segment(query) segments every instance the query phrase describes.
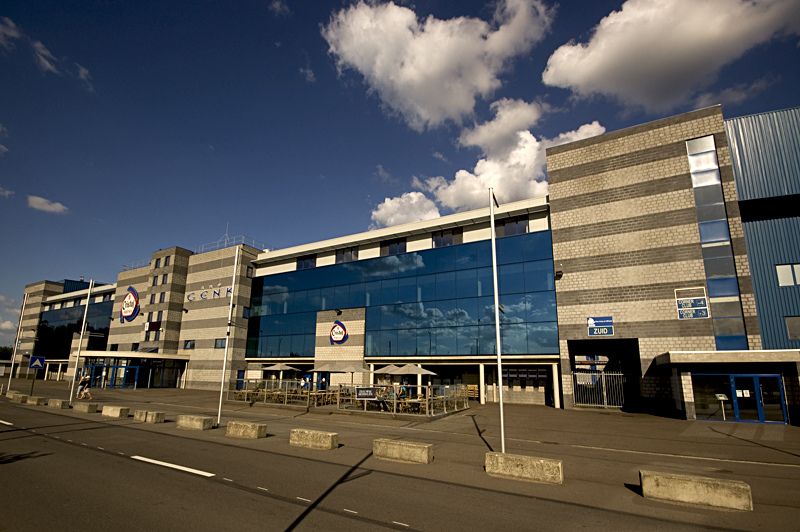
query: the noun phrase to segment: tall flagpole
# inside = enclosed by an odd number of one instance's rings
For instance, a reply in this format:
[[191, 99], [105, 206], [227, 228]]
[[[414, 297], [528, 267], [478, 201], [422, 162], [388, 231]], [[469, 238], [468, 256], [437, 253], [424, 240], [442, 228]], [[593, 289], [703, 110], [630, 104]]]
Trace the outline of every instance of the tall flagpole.
[[233, 314], [234, 302], [236, 294], [235, 285], [238, 270], [239, 254], [240, 249], [237, 245], [231, 284], [231, 298], [229, 306], [225, 346], [223, 358], [223, 362], [221, 380], [219, 401], [217, 423], [219, 427], [221, 420], [221, 415], [223, 396], [226, 380], [227, 362]]
[[7, 390], [10, 390], [11, 385], [11, 381], [13, 374], [14, 368], [14, 364], [16, 357], [22, 331], [22, 322], [23, 314], [28, 297], [27, 291], [24, 295], [23, 302], [20, 310], [17, 334], [15, 338], [15, 342], [12, 356], [11, 363], [8, 386]]
[[90, 303], [91, 294], [94, 284], [93, 278], [89, 284], [84, 313], [79, 340], [78, 350], [77, 351], [74, 369], [71, 381], [69, 403], [71, 406], [73, 402], [75, 381], [77, 375], [77, 370], [81, 354], [82, 342], [86, 328], [86, 324], [88, 315], [88, 311]]
[[495, 318], [496, 351], [497, 355], [497, 385], [499, 392], [500, 427], [501, 439], [501, 452], [505, 453], [504, 410], [503, 399], [501, 347], [500, 322], [498, 279], [496, 248], [495, 220], [494, 211], [495, 205], [499, 206], [493, 192], [493, 188], [489, 188], [491, 238], [492, 261], [493, 283]]

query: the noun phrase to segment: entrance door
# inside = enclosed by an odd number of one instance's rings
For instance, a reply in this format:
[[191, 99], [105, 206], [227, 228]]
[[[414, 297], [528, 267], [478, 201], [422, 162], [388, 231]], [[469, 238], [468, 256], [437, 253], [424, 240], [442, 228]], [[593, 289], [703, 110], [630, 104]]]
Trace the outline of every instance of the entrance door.
[[759, 403], [756, 392], [755, 378], [750, 376], [734, 376], [735, 401], [737, 418], [742, 421], [760, 421], [759, 408]]
[[758, 376], [757, 380], [759, 384], [760, 399], [762, 404], [763, 418], [764, 421], [785, 422], [784, 403], [780, 378], [776, 376]]
[[779, 375], [735, 375], [732, 379], [734, 386], [734, 406], [737, 419], [741, 421], [776, 422], [785, 423], [784, 399]]

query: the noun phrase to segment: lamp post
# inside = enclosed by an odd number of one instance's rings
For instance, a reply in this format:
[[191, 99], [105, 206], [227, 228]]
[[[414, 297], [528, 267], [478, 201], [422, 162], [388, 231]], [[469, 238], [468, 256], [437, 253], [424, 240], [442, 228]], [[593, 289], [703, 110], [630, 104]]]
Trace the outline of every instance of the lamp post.
[[22, 317], [25, 306], [27, 302], [28, 296], [27, 291], [24, 296], [22, 305], [20, 309], [19, 319], [17, 333], [15, 340], [14, 347], [11, 359], [10, 373], [9, 375], [8, 390], [11, 386], [11, 380], [13, 375], [14, 369], [14, 364], [16, 357], [19, 345], [21, 341], [22, 323]]
[[491, 242], [494, 303], [496, 345], [497, 361], [497, 382], [499, 397], [500, 427], [501, 437], [501, 452], [505, 454], [504, 410], [503, 399], [502, 376], [501, 340], [500, 329], [500, 315], [498, 281], [495, 225], [494, 210], [495, 206], [499, 207], [492, 188], [489, 188], [490, 218]]
[[230, 343], [230, 337], [232, 324], [234, 303], [236, 294], [235, 285], [238, 269], [240, 247], [237, 246], [235, 256], [231, 285], [231, 298], [228, 311], [228, 319], [227, 323], [225, 347], [224, 351], [219, 400], [218, 413], [216, 426], [219, 426], [221, 421], [221, 413], [223, 396], [226, 380], [227, 360]]

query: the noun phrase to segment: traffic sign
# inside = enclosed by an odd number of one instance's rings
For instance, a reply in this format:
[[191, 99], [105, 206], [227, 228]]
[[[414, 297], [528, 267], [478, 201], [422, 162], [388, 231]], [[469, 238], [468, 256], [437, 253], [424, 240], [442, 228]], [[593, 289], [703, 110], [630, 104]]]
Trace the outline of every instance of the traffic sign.
[[603, 316], [601, 317], [591, 317], [587, 318], [587, 322], [588, 336], [614, 336], [613, 316]]
[[29, 369], [33, 369], [37, 370], [40, 369], [44, 369], [46, 360], [44, 356], [31, 356], [29, 363]]

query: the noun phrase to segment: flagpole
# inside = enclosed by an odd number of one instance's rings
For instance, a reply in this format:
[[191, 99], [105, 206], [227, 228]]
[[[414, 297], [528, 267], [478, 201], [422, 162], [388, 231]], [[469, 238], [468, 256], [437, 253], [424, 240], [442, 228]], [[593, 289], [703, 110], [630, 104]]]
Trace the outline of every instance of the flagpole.
[[10, 390], [11, 386], [11, 381], [13, 374], [14, 368], [14, 364], [17, 354], [19, 344], [21, 340], [22, 326], [22, 322], [23, 314], [28, 297], [28, 293], [25, 292], [22, 305], [20, 310], [17, 334], [15, 338], [15, 342], [12, 356], [10, 370], [8, 386], [7, 390]]
[[501, 452], [505, 454], [504, 408], [503, 401], [502, 372], [500, 321], [498, 280], [498, 275], [496, 249], [496, 241], [494, 209], [495, 205], [499, 206], [493, 192], [493, 188], [489, 187], [491, 241], [493, 284], [494, 299], [495, 321], [496, 350], [497, 358], [497, 384], [499, 395], [500, 429], [501, 441]]
[[93, 278], [89, 283], [83, 319], [79, 338], [79, 342], [73, 374], [71, 381], [69, 400], [69, 404], [72, 405], [73, 401], [74, 393], [75, 380], [77, 376], [77, 370], [81, 354], [82, 343], [85, 331], [92, 289], [93, 289], [94, 283]]
[[221, 415], [223, 396], [226, 380], [227, 361], [229, 348], [234, 304], [236, 294], [235, 285], [238, 270], [239, 254], [240, 248], [237, 246], [236, 251], [231, 284], [231, 299], [229, 305], [226, 338], [223, 361], [218, 411], [217, 421], [216, 425], [219, 426], [221, 421]]

